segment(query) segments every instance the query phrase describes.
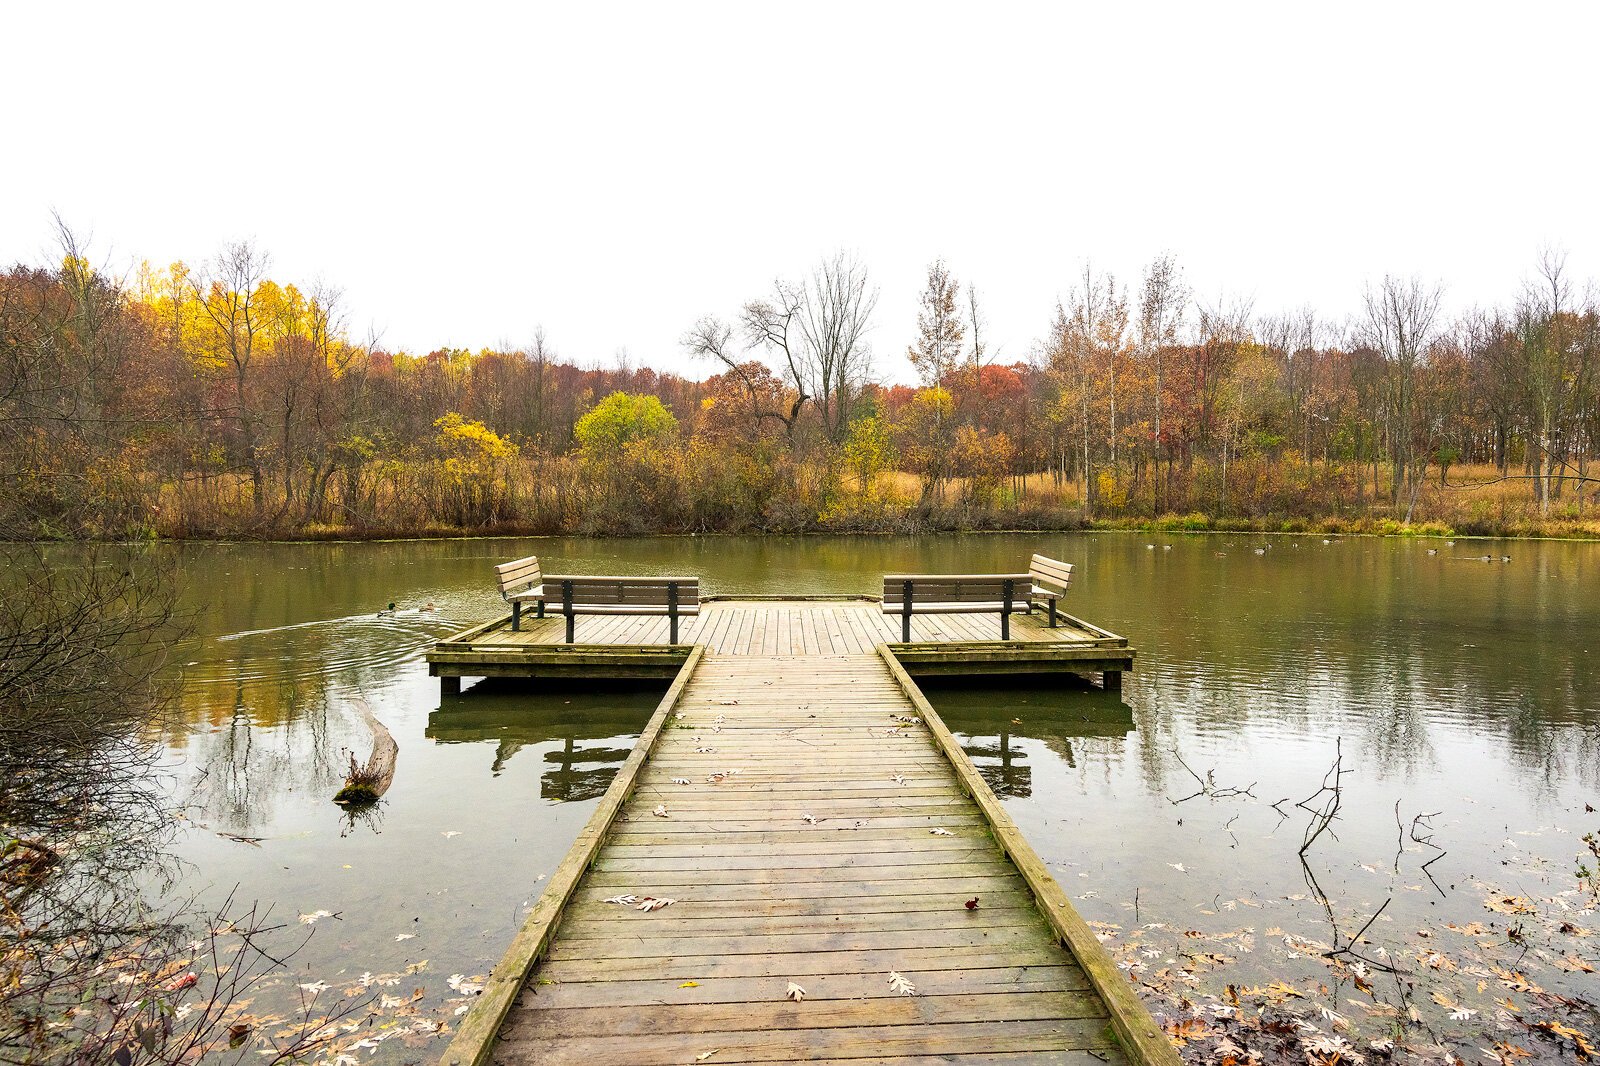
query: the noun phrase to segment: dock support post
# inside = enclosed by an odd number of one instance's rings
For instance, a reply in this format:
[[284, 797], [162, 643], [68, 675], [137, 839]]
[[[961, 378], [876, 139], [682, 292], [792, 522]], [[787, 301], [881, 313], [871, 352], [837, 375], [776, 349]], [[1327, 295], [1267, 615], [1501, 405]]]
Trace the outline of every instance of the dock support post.
[[461, 691], [461, 676], [443, 675], [439, 677], [441, 698], [459, 696]]
[[1122, 691], [1122, 671], [1112, 670], [1103, 671], [1103, 677], [1102, 686], [1105, 691], [1119, 693]]

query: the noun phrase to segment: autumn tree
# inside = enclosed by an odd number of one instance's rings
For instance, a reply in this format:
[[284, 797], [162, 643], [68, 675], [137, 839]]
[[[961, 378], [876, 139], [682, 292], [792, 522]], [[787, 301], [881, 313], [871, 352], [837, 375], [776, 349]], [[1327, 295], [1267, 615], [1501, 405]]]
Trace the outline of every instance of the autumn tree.
[[[1170, 475], [1170, 452], [1166, 447], [1162, 421], [1166, 389], [1165, 361], [1167, 352], [1177, 343], [1190, 296], [1179, 266], [1173, 256], [1165, 255], [1154, 260], [1146, 267], [1138, 300], [1137, 341], [1139, 357], [1145, 364], [1151, 379], [1151, 395], [1152, 441], [1158, 473], [1152, 480], [1153, 506], [1155, 513], [1160, 513], [1168, 494], [1162, 490]], [[1168, 459], [1165, 475], [1160, 470], [1163, 458]]]
[[1111, 466], [1116, 467], [1115, 443], [1117, 430], [1117, 372], [1123, 359], [1128, 319], [1127, 297], [1112, 275], [1098, 275], [1085, 263], [1079, 282], [1070, 295], [1070, 305], [1059, 304], [1044, 354], [1057, 391], [1051, 418], [1071, 436], [1075, 436], [1076, 459], [1086, 509], [1092, 512], [1097, 504], [1099, 459], [1109, 453]]
[[622, 392], [615, 392], [605, 398], [577, 422], [574, 433], [578, 444], [586, 453], [601, 459], [618, 456], [630, 443], [643, 440], [663, 440], [677, 432], [678, 422], [657, 397], [650, 395], [632, 395]]
[[945, 387], [949, 375], [961, 359], [964, 329], [956, 306], [960, 285], [951, 275], [943, 260], [939, 259], [928, 265], [926, 285], [920, 294], [917, 321], [918, 333], [916, 341], [906, 352], [909, 360], [927, 385], [934, 387]]

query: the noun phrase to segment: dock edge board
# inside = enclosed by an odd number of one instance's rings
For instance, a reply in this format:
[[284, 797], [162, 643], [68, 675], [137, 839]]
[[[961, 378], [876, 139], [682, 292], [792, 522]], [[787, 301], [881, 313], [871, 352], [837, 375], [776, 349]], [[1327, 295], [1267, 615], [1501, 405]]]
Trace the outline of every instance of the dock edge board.
[[900, 687], [922, 717], [939, 748], [953, 767], [960, 787], [977, 805], [989, 823], [994, 840], [1023, 877], [1047, 923], [1073, 955], [1110, 1012], [1113, 1029], [1129, 1059], [1144, 1066], [1181, 1066], [1183, 1061], [1121, 971], [993, 793], [929, 701], [886, 644], [877, 649]]
[[490, 1060], [500, 1029], [540, 957], [549, 946], [565, 908], [594, 859], [634, 786], [703, 654], [700, 646], [692, 647], [677, 676], [641, 732], [638, 741], [526, 919], [448, 1045], [442, 1061], [449, 1066], [484, 1066]]

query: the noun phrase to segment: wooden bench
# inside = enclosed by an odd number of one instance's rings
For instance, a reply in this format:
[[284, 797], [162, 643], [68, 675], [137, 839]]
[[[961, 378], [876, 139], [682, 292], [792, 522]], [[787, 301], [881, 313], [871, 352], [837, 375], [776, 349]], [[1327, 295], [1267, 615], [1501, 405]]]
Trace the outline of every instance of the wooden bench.
[[1057, 601], [1069, 591], [1073, 566], [1035, 553], [1031, 559], [1029, 575], [1031, 580], [1030, 600], [1044, 600], [1047, 604], [1048, 627], [1057, 627]]
[[1001, 639], [1009, 640], [1009, 617], [1012, 612], [1031, 610], [1030, 591], [1032, 584], [1032, 575], [1025, 573], [992, 575], [888, 575], [884, 576], [882, 613], [901, 615], [903, 643], [910, 643], [910, 624], [912, 614], [1001, 613]]
[[1009, 615], [1018, 611], [1030, 614], [1036, 600], [1046, 612], [1050, 628], [1057, 627], [1057, 602], [1069, 591], [1073, 566], [1035, 553], [1028, 574], [971, 575], [888, 575], [884, 577], [883, 612], [901, 615], [903, 642], [910, 643], [910, 622], [912, 614], [971, 613], [1001, 613], [1001, 639], [1009, 639]]
[[699, 580], [695, 577], [548, 576], [544, 578], [545, 600], [552, 610], [559, 609], [566, 619], [565, 643], [574, 643], [575, 619], [578, 614], [617, 615], [666, 615], [670, 620], [670, 643], [677, 644], [680, 617], [699, 615]]
[[522, 607], [525, 602], [537, 603], [537, 617], [543, 617], [545, 604], [543, 585], [544, 580], [538, 558], [531, 556], [526, 558], [495, 566], [501, 597], [512, 606], [512, 631], [519, 631]]

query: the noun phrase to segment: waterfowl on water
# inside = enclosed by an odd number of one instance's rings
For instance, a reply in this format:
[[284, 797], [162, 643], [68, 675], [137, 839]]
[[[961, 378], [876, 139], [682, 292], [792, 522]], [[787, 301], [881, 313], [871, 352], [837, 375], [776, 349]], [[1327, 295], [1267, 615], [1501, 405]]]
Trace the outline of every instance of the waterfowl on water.
[[396, 612], [396, 604], [392, 601], [388, 603], [387, 607], [377, 612], [377, 617], [382, 618], [393, 617]]
[[1259, 547], [1254, 549], [1254, 553], [1258, 555], [1264, 555], [1267, 549], [1263, 547]]
[[1431, 548], [1427, 550], [1427, 555], [1433, 556], [1438, 554], [1438, 550]]
[[1145, 546], [1147, 550], [1154, 550], [1155, 546], [1154, 544], [1148, 544]]
[[1173, 549], [1171, 543], [1162, 545], [1163, 550], [1169, 551]]
[[1502, 555], [1501, 558], [1502, 563], [1508, 563], [1511, 561], [1511, 557], [1508, 555]]

